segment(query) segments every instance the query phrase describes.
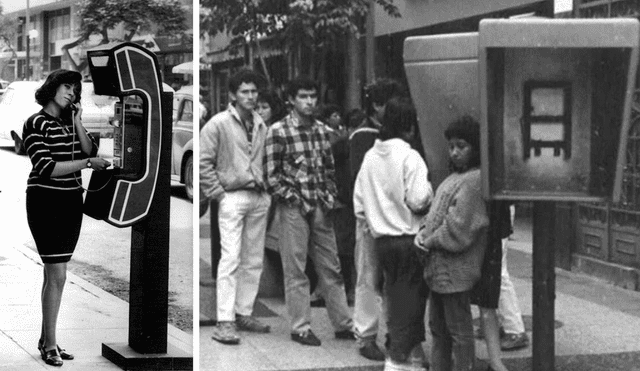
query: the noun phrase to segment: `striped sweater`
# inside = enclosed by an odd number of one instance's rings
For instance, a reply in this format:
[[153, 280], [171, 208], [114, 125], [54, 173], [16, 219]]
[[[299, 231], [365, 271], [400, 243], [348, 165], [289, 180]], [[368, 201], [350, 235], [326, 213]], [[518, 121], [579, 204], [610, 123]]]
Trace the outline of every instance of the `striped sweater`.
[[81, 190], [81, 171], [57, 177], [51, 176], [57, 162], [61, 162], [88, 158], [93, 157], [97, 154], [98, 147], [93, 137], [89, 135], [93, 145], [92, 153], [88, 156], [82, 152], [78, 135], [73, 132], [73, 125], [70, 120], [64, 120], [56, 118], [42, 110], [27, 119], [24, 124], [22, 137], [27, 154], [30, 158], [33, 166], [27, 182], [27, 187], [42, 187], [63, 190]]

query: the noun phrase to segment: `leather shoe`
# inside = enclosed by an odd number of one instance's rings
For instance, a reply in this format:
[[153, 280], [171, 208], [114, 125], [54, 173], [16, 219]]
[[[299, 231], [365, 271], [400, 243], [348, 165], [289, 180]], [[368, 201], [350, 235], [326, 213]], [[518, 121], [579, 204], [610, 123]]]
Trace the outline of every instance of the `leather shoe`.
[[354, 332], [351, 330], [343, 330], [339, 331], [336, 331], [335, 333], [335, 337], [336, 339], [345, 340], [355, 340], [356, 338]]
[[301, 333], [291, 333], [291, 339], [296, 342], [303, 345], [312, 346], [320, 346], [321, 342], [310, 329], [308, 331]]
[[53, 366], [60, 367], [63, 365], [63, 362], [57, 348], [56, 348], [46, 351], [45, 349], [44, 354], [44, 358], [43, 358], [46, 364]]
[[367, 343], [359, 348], [359, 353], [364, 357], [370, 360], [377, 361], [385, 361], [385, 356], [378, 346], [376, 342], [372, 341]]

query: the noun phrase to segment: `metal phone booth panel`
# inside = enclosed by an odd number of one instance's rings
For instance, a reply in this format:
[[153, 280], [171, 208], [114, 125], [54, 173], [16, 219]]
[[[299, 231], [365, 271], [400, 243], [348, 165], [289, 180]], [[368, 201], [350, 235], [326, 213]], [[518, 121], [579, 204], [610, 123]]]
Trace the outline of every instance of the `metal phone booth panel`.
[[630, 116], [630, 110], [638, 60], [640, 23], [634, 19], [537, 19], [486, 20], [480, 21], [479, 44], [483, 193], [486, 198], [509, 200], [554, 201], [589, 201], [619, 200]]
[[478, 67], [478, 33], [460, 33], [454, 34], [408, 37], [404, 43], [404, 65], [411, 95], [417, 111], [421, 137], [432, 184], [435, 189], [449, 174], [449, 164], [448, 143], [443, 134], [449, 124], [463, 115], [468, 114], [479, 120], [480, 110]]
[[103, 220], [117, 227], [127, 227], [143, 219], [148, 213], [155, 193], [158, 180], [163, 126], [164, 121], [171, 121], [171, 93], [162, 92], [162, 82], [158, 62], [154, 53], [134, 43], [123, 43], [119, 44], [109, 44], [87, 51], [89, 66], [96, 94], [120, 97], [120, 101], [115, 106], [115, 116], [112, 121], [114, 128], [114, 169], [103, 172], [93, 172], [88, 192], [85, 201], [85, 213], [94, 218]]

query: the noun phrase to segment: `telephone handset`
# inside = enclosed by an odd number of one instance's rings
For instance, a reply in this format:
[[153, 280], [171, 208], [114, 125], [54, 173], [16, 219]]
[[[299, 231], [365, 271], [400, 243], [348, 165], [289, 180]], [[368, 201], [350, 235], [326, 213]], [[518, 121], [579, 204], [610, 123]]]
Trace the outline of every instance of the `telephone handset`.
[[98, 219], [103, 219], [109, 223], [119, 227], [129, 226], [143, 219], [148, 213], [154, 195], [159, 173], [163, 123], [171, 123], [171, 112], [172, 94], [162, 92], [160, 70], [155, 54], [137, 44], [126, 42], [107, 49], [108, 45], [86, 51], [94, 86], [95, 94], [115, 96], [120, 98], [114, 109], [114, 169], [106, 171], [92, 173], [91, 183], [101, 184], [107, 178], [112, 177], [110, 186], [102, 192], [88, 193], [85, 202], [85, 214]]

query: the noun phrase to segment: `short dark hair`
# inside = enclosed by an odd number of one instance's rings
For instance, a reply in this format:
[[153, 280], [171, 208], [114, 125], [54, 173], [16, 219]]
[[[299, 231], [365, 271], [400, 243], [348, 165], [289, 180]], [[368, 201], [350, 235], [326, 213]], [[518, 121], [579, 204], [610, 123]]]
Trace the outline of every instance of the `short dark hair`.
[[410, 98], [406, 97], [392, 97], [386, 104], [385, 110], [382, 122], [382, 127], [380, 131], [380, 138], [384, 140], [395, 138], [401, 138], [404, 134], [408, 133], [417, 126], [417, 115], [416, 110]]
[[314, 80], [307, 76], [302, 75], [293, 79], [288, 83], [286, 91], [288, 98], [295, 98], [299, 90], [314, 90], [319, 93], [319, 87], [318, 83]]
[[262, 89], [266, 83], [265, 78], [260, 74], [251, 69], [246, 68], [242, 68], [237, 72], [230, 77], [228, 83], [228, 87], [230, 92], [235, 94], [239, 88], [242, 83], [254, 83], [258, 89]]
[[44, 107], [55, 97], [58, 88], [63, 84], [70, 84], [74, 85], [75, 100], [73, 103], [79, 102], [81, 98], [82, 84], [81, 85], [82, 75], [78, 72], [70, 70], [59, 69], [53, 71], [49, 74], [41, 87], [36, 90], [35, 95], [35, 99], [38, 104]]
[[389, 78], [379, 78], [365, 87], [365, 104], [366, 114], [371, 115], [374, 111], [373, 104], [382, 105], [386, 104], [388, 100], [395, 96], [407, 96], [405, 87], [397, 80]]
[[450, 123], [444, 133], [446, 139], [450, 140], [453, 138], [463, 139], [473, 147], [476, 156], [472, 158], [469, 164], [470, 167], [476, 167], [480, 165], [480, 129], [478, 121], [469, 115], [464, 115], [457, 120]]
[[361, 125], [366, 118], [366, 115], [363, 110], [356, 108], [351, 110], [347, 113], [345, 122], [346, 122], [347, 127], [352, 128], [356, 128]]
[[271, 123], [279, 121], [286, 116], [287, 111], [284, 102], [276, 92], [270, 89], [264, 89], [259, 91], [257, 102], [266, 102], [270, 107], [272, 112]]

